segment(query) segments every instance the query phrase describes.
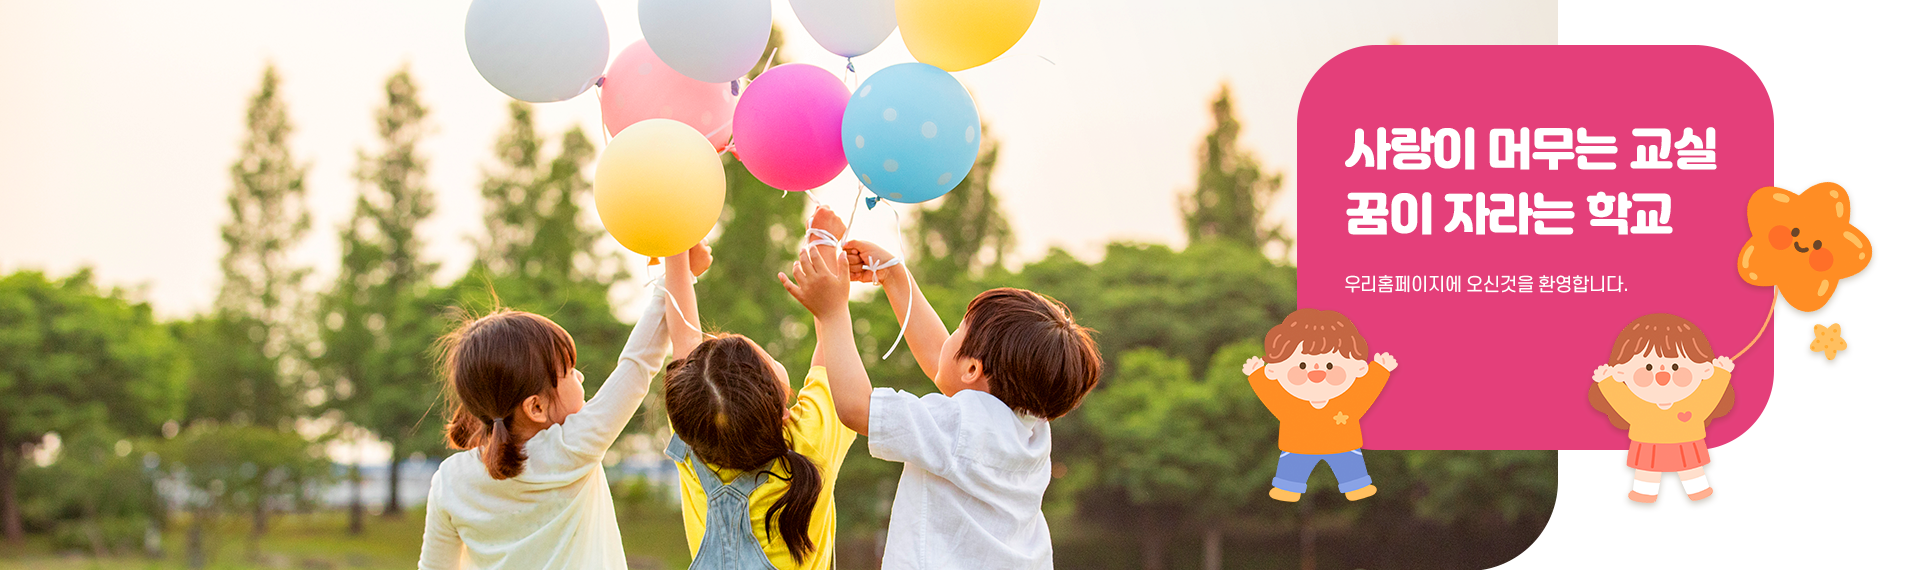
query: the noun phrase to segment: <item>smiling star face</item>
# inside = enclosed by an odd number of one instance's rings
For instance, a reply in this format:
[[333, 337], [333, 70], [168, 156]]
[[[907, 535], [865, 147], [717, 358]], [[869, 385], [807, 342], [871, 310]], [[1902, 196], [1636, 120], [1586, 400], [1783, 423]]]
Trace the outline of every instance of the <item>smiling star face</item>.
[[1867, 266], [1872, 256], [1872, 246], [1864, 234], [1850, 223], [1851, 205], [1845, 189], [1835, 183], [1820, 183], [1797, 195], [1777, 187], [1762, 188], [1753, 194], [1747, 207], [1751, 237], [1741, 249], [1737, 262], [1741, 278], [1750, 285], [1775, 286], [1790, 305], [1804, 312], [1820, 309], [1835, 294], [1840, 280], [1857, 274]]

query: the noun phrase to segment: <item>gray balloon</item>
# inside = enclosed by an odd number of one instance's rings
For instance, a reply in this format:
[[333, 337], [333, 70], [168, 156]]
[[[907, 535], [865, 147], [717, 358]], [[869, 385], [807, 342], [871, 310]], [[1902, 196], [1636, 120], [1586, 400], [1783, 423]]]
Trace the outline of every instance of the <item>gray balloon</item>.
[[604, 15], [594, 0], [474, 0], [470, 6], [465, 25], [465, 42], [471, 60], [482, 77], [495, 88], [516, 99], [529, 102], [551, 102], [571, 99], [592, 87], [605, 71], [610, 55], [610, 39]]
[[745, 75], [760, 61], [772, 29], [771, 0], [639, 0], [638, 17], [642, 32], [649, 46], [659, 58], [682, 75], [707, 83], [727, 83]]

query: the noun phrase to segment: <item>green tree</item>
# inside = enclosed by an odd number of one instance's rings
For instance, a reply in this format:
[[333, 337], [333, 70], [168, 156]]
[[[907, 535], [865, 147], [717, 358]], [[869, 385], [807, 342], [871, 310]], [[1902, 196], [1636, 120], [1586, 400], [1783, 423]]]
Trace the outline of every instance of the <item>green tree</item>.
[[[1244, 438], [1273, 435], [1267, 430], [1250, 430], [1241, 425], [1268, 417], [1237, 373], [1245, 343], [1258, 338], [1295, 308], [1293, 268], [1277, 263], [1244, 244], [1222, 240], [1202, 240], [1179, 252], [1162, 245], [1110, 243], [1101, 262], [1089, 264], [1058, 250], [1022, 269], [1012, 283], [1051, 295], [1068, 306], [1081, 324], [1095, 329], [1109, 372], [1081, 410], [1055, 421], [1055, 460], [1067, 473], [1061, 493], [1070, 497], [1053, 508], [1104, 528], [1138, 534], [1143, 561], [1151, 568], [1164, 566], [1168, 542], [1179, 529], [1198, 528], [1218, 561], [1219, 525], [1232, 505], [1259, 504], [1239, 499], [1265, 491], [1257, 480], [1249, 486], [1230, 483], [1271, 472], [1253, 452], [1273, 445]], [[1220, 376], [1209, 363], [1218, 358], [1230, 359], [1234, 376]], [[1207, 477], [1214, 489], [1199, 491], [1188, 477]]]
[[1281, 188], [1282, 177], [1279, 173], [1266, 174], [1252, 153], [1241, 148], [1238, 141], [1241, 125], [1235, 114], [1230, 88], [1223, 84], [1211, 107], [1215, 127], [1204, 139], [1199, 151], [1200, 167], [1197, 183], [1190, 193], [1182, 197], [1180, 204], [1189, 241], [1195, 242], [1210, 239], [1224, 239], [1264, 251], [1272, 244], [1279, 243], [1283, 256], [1291, 246], [1281, 227], [1266, 220], [1269, 207]]
[[[223, 280], [212, 314], [175, 326], [191, 357], [186, 418], [190, 425], [217, 423], [239, 427], [254, 426], [305, 442], [293, 430], [293, 421], [307, 410], [301, 399], [312, 385], [307, 350], [312, 335], [311, 308], [304, 285], [312, 269], [293, 262], [290, 252], [304, 240], [312, 222], [305, 203], [307, 166], [294, 159], [288, 143], [293, 129], [280, 91], [280, 77], [274, 66], [268, 65], [246, 111], [247, 130], [238, 157], [230, 167], [229, 218], [220, 231], [227, 250], [221, 260]], [[257, 542], [267, 531], [274, 504], [266, 499], [231, 504], [252, 509], [251, 540]], [[272, 470], [278, 457], [266, 454], [253, 463], [261, 470]]]
[[1070, 307], [1080, 322], [1101, 332], [1098, 338], [1106, 362], [1118, 362], [1118, 355], [1136, 347], [1152, 347], [1190, 364], [1196, 374], [1222, 346], [1249, 339], [1258, 339], [1296, 308], [1294, 268], [1277, 263], [1243, 244], [1207, 239], [1178, 252], [1164, 245], [1109, 243], [1103, 260], [1095, 264], [1087, 264], [1058, 249], [1022, 270], [1017, 281], [1025, 287], [1050, 294]]
[[289, 252], [303, 239], [312, 222], [305, 204], [306, 166], [293, 159], [288, 143], [292, 128], [284, 101], [279, 97], [280, 77], [274, 66], [268, 65], [247, 110], [247, 134], [241, 146], [240, 157], [230, 167], [232, 186], [227, 200], [231, 218], [221, 230], [227, 250], [221, 261], [223, 280], [216, 302], [216, 313], [242, 333], [228, 351], [262, 354], [270, 366], [246, 375], [213, 377], [199, 376], [194, 380], [217, 382], [219, 387], [195, 389], [195, 394], [213, 397], [191, 401], [191, 416], [272, 426], [292, 419], [298, 412], [293, 383], [303, 345], [297, 321], [302, 318], [302, 286], [311, 269], [295, 265]]
[[1420, 475], [1421, 493], [1413, 505], [1414, 512], [1435, 522], [1477, 530], [1512, 533], [1515, 528], [1537, 535], [1540, 548], [1540, 568], [1552, 568], [1560, 557], [1554, 553], [1558, 544], [1559, 456], [1551, 451], [1406, 451], [1408, 469]]
[[179, 417], [185, 368], [178, 346], [144, 303], [131, 302], [119, 291], [102, 291], [94, 284], [90, 270], [82, 270], [57, 282], [38, 272], [24, 271], [0, 278], [0, 392], [7, 395], [0, 399], [0, 517], [8, 541], [19, 542], [24, 532], [16, 481], [28, 449], [41, 443], [48, 432], [73, 436], [105, 431], [126, 436], [156, 435], [161, 424]]
[[933, 204], [916, 208], [911, 236], [915, 277], [927, 282], [946, 284], [964, 278], [979, 278], [982, 272], [1003, 267], [1006, 252], [1013, 242], [1012, 230], [991, 187], [991, 180], [997, 159], [1000, 143], [983, 127], [981, 150], [973, 167], [956, 187]]
[[[1145, 569], [1165, 569], [1166, 542], [1173, 529], [1184, 525], [1202, 530], [1203, 569], [1218, 570], [1221, 562], [1221, 533], [1231, 516], [1260, 500], [1268, 478], [1264, 455], [1249, 452], [1271, 446], [1269, 431], [1249, 428], [1270, 416], [1246, 386], [1245, 376], [1238, 372], [1244, 354], [1260, 351], [1257, 342], [1243, 341], [1220, 349], [1204, 376], [1195, 380], [1189, 363], [1151, 348], [1135, 348], [1124, 353], [1109, 380], [1114, 385], [1088, 400], [1080, 414], [1098, 439], [1092, 454], [1097, 481], [1087, 492], [1120, 499], [1098, 510], [1130, 510], [1131, 526], [1139, 532]], [[1127, 519], [1124, 513], [1108, 513], [1113, 519]]]
[[119, 434], [105, 425], [92, 425], [61, 433], [54, 459], [43, 466], [28, 466], [20, 474], [23, 518], [30, 529], [48, 534], [54, 549], [90, 552], [96, 560], [112, 555], [143, 550], [149, 530], [159, 527], [163, 515], [153, 479], [156, 474], [145, 462], [145, 454], [134, 453], [152, 438]]
[[[332, 408], [342, 412], [345, 419], [392, 445], [385, 516], [403, 515], [399, 495], [400, 463], [410, 452], [444, 450], [418, 429], [438, 394], [438, 384], [432, 381], [432, 345], [441, 327], [432, 308], [431, 277], [438, 265], [422, 258], [418, 227], [435, 209], [433, 192], [426, 185], [426, 163], [416, 148], [427, 131], [427, 110], [421, 103], [409, 70], [403, 68], [389, 77], [385, 86], [386, 104], [374, 114], [381, 149], [361, 153], [357, 178], [362, 185], [352, 217], [340, 231], [342, 263], [335, 287], [321, 298], [319, 336], [325, 348], [315, 363], [326, 375]], [[357, 535], [364, 527], [362, 498], [356, 483], [351, 494], [350, 532]], [[359, 466], [350, 466], [353, 481], [358, 481]]]

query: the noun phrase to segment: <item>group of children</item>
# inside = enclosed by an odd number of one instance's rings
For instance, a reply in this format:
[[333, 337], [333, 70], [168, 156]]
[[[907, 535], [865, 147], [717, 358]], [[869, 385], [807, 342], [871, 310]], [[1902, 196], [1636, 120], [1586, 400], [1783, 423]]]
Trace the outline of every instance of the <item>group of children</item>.
[[[658, 372], [672, 433], [666, 452], [678, 467], [684, 523], [695, 569], [832, 569], [836, 522], [833, 487], [855, 435], [866, 435], [873, 457], [903, 463], [882, 568], [1051, 568], [1053, 547], [1040, 502], [1052, 474], [1050, 422], [1075, 409], [1100, 379], [1101, 361], [1096, 343], [1062, 304], [1028, 290], [1001, 288], [979, 294], [951, 332], [892, 254], [866, 241], [842, 241], [846, 226], [829, 209], [816, 209], [797, 262], [776, 278], [814, 317], [817, 343], [805, 382], [796, 394], [784, 367], [750, 338], [701, 332], [694, 281], [711, 261], [704, 245], [668, 258], [613, 373], [591, 401], [585, 400], [571, 337], [555, 323], [534, 314], [502, 310], [467, 322], [446, 340], [446, 380], [456, 408], [446, 429], [449, 445], [462, 450], [445, 461], [431, 480], [420, 568], [626, 568], [602, 459], [646, 396], [651, 378]], [[940, 392], [921, 396], [872, 386], [855, 343], [848, 303], [853, 280], [879, 284], [902, 322], [907, 347]]]

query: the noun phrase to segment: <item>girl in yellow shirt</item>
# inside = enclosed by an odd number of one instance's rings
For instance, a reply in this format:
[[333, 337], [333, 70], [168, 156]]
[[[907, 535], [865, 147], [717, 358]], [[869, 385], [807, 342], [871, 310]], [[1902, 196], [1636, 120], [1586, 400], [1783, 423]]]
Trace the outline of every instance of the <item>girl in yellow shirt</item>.
[[[832, 568], [836, 516], [832, 496], [837, 474], [856, 433], [839, 422], [824, 370], [816, 361], [796, 401], [785, 368], [748, 337], [728, 334], [707, 337], [693, 325], [700, 321], [689, 267], [668, 259], [665, 284], [679, 313], [666, 315], [675, 359], [663, 372], [664, 405], [674, 433], [667, 452], [679, 469], [684, 523], [693, 559], [691, 570], [826, 570]], [[825, 211], [815, 219], [816, 227], [828, 227], [837, 236], [845, 231], [837, 216]]]

